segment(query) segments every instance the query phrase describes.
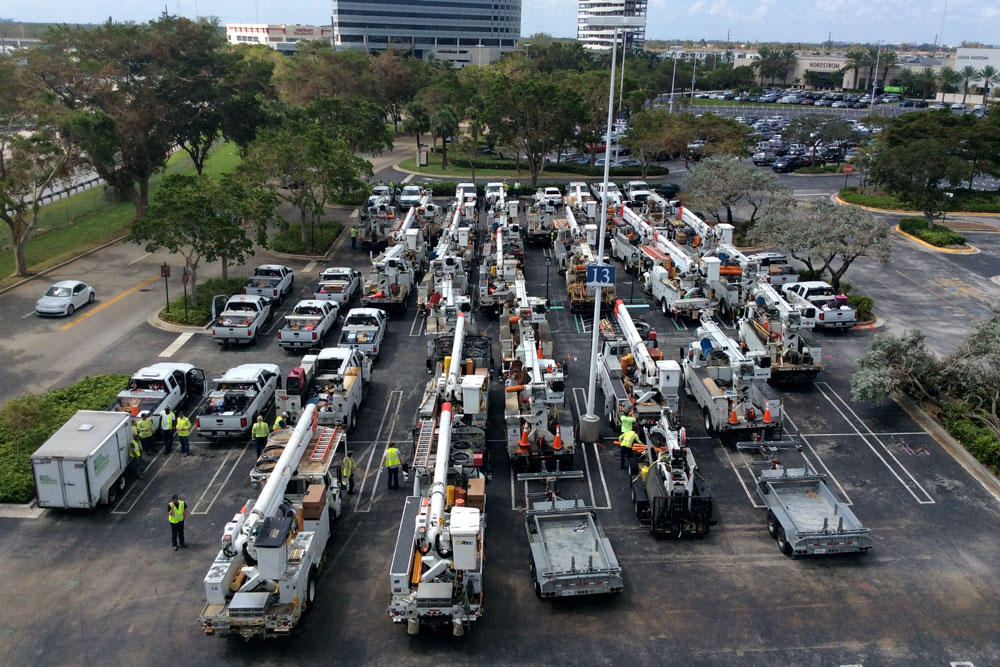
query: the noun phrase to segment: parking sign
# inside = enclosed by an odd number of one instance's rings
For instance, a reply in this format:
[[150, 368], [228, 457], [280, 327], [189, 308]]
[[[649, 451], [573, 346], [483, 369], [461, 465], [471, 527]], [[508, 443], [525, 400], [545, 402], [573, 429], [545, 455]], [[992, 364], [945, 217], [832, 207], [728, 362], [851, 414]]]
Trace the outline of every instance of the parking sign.
[[598, 286], [605, 287], [614, 286], [615, 282], [615, 268], [613, 265], [596, 263], [587, 265], [586, 281], [587, 287], [594, 287]]

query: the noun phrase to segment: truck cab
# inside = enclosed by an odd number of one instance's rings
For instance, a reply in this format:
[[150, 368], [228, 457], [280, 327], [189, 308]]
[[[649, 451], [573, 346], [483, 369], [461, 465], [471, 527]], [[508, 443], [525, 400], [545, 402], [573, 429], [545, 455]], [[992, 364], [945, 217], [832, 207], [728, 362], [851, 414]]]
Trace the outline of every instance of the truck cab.
[[812, 323], [815, 328], [832, 328], [847, 329], [857, 324], [857, 311], [848, 305], [847, 295], [836, 295], [832, 286], [824, 281], [806, 281], [783, 286], [783, 293], [790, 302], [797, 305], [815, 306], [817, 313], [816, 318]]
[[361, 274], [358, 270], [347, 267], [331, 267], [326, 269], [321, 273], [317, 290], [314, 294], [314, 299], [321, 300], [330, 300], [344, 306], [361, 293]]
[[778, 252], [763, 252], [747, 256], [751, 260], [757, 262], [761, 272], [767, 283], [779, 288], [787, 284], [798, 282], [799, 277], [795, 268], [789, 263], [786, 255]]
[[625, 191], [626, 199], [634, 205], [640, 207], [645, 205], [651, 193], [650, 189], [647, 183], [643, 181], [629, 181], [625, 187]]
[[424, 194], [419, 186], [411, 185], [405, 185], [399, 197], [399, 205], [402, 210], [407, 210], [419, 205]]

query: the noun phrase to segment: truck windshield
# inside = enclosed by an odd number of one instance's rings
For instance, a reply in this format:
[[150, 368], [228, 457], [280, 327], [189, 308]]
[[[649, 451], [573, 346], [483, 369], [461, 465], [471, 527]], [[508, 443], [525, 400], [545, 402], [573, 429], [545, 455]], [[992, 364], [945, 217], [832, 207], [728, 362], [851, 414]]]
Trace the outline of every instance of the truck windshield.
[[403, 196], [415, 196], [419, 197], [421, 191], [419, 187], [408, 186], [403, 189]]
[[360, 314], [351, 314], [346, 320], [344, 324], [345, 327], [351, 326], [364, 327], [377, 327], [377, 321], [373, 316]]
[[280, 269], [270, 268], [257, 268], [254, 274], [255, 276], [274, 277], [281, 278], [281, 273]]
[[231, 313], [235, 312], [256, 313], [258, 309], [257, 304], [252, 302], [240, 302], [227, 303], [226, 311]]
[[128, 386], [129, 391], [166, 391], [166, 387], [163, 380], [143, 379], [133, 379]]
[[342, 358], [337, 357], [318, 358], [316, 367], [317, 373], [322, 374], [322, 373], [339, 372], [342, 362]]

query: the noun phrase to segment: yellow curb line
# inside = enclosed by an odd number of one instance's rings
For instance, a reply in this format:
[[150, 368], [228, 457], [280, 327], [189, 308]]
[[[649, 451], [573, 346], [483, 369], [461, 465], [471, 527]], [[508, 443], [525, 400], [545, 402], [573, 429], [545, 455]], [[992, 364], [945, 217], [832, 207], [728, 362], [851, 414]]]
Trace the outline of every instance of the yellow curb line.
[[106, 308], [152, 283], [160, 278], [160, 276], [155, 276], [136, 285], [106, 302], [103, 303], [60, 327], [60, 330], [65, 331], [69, 329], [92, 316], [97, 314]]
[[979, 248], [969, 245], [969, 249], [950, 249], [937, 247], [927, 242], [904, 231], [898, 225], [894, 227], [894, 231], [907, 238], [936, 252], [955, 254], [974, 254], [980, 252]]
[[[920, 211], [878, 208], [853, 203], [843, 200], [838, 194], [833, 197], [836, 202], [842, 205], [854, 206], [869, 211], [903, 215], [924, 216], [924, 213]], [[1000, 217], [1000, 212], [989, 213], [981, 212], [948, 211], [948, 214], [957, 216], [980, 217]]]

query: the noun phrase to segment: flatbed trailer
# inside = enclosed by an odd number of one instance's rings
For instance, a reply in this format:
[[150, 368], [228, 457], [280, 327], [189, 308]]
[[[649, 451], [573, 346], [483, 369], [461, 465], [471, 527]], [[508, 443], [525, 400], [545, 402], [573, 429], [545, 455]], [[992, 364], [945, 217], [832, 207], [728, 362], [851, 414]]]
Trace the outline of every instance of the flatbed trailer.
[[544, 492], [526, 494], [527, 510], [525, 520], [530, 549], [530, 570], [536, 596], [541, 599], [622, 592], [624, 585], [622, 570], [609, 540], [601, 525], [595, 508], [587, 505], [580, 498], [569, 500], [560, 498], [550, 486], [557, 479], [582, 479], [582, 471], [544, 472], [538, 473], [523, 473], [518, 475], [519, 481], [544, 480], [548, 489]]
[[[771, 460], [756, 462], [761, 469], [756, 482], [756, 493], [767, 508], [767, 529], [772, 538], [776, 539], [779, 550], [787, 556], [820, 555], [869, 551], [873, 545], [870, 533], [845, 503], [839, 500], [826, 483], [826, 476], [816, 472], [809, 467], [786, 467], [772, 457]], [[747, 442], [737, 444], [739, 449], [771, 451], [789, 447], [789, 443], [773, 442], [767, 443]]]

